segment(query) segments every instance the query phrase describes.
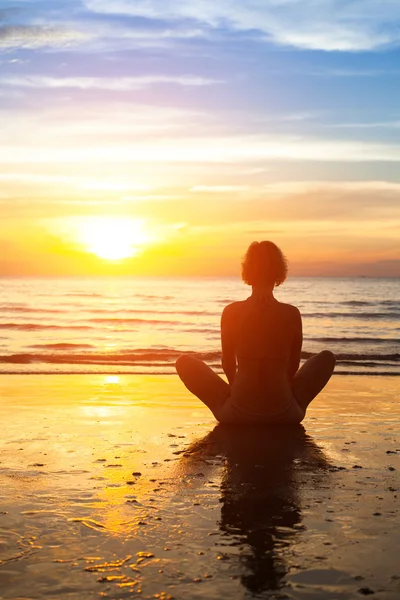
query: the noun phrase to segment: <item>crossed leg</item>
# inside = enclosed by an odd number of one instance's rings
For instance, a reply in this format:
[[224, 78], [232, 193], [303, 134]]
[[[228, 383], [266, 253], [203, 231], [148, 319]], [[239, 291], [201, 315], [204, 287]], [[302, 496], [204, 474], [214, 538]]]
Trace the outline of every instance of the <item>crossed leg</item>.
[[[202, 361], [191, 356], [183, 355], [176, 360], [176, 369], [180, 378], [189, 391], [199, 398], [211, 411], [218, 420], [217, 414], [230, 394], [230, 386], [209, 367]], [[335, 355], [329, 351], [323, 351], [308, 359], [297, 372], [291, 383], [293, 393], [300, 407], [305, 414], [307, 408], [310, 403], [326, 385], [332, 375], [335, 365]]]
[[310, 403], [325, 386], [329, 380], [334, 370], [336, 360], [334, 354], [329, 351], [325, 350], [307, 360], [297, 372], [292, 380], [291, 385], [293, 393], [301, 408], [305, 411]]
[[182, 355], [176, 360], [176, 369], [180, 378], [189, 391], [199, 398], [211, 411], [215, 416], [229, 395], [231, 387], [208, 366], [200, 360], [190, 356]]

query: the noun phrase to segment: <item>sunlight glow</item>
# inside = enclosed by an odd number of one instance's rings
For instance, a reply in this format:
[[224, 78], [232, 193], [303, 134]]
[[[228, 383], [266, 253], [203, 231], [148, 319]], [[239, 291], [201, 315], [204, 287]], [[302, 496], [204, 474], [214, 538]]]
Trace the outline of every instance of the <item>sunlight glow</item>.
[[120, 384], [120, 376], [116, 375], [108, 375], [104, 377], [104, 383], [107, 384], [111, 384], [115, 385]]
[[145, 228], [146, 221], [142, 219], [136, 219], [116, 217], [94, 217], [83, 220], [79, 223], [77, 235], [79, 240], [84, 246], [87, 251], [101, 258], [113, 261], [126, 259], [140, 254], [144, 246], [155, 240]]

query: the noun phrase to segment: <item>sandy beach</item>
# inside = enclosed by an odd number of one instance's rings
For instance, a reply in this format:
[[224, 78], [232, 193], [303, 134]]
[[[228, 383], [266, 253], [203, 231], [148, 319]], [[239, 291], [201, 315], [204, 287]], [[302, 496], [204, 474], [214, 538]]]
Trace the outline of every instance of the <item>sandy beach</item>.
[[265, 430], [217, 426], [211, 414], [184, 389], [178, 379], [172, 376], [38, 375], [3, 375], [0, 379], [1, 414], [0, 599], [171, 598], [277, 598], [334, 600], [368, 595], [387, 600], [399, 598], [398, 553], [399, 514], [398, 509], [399, 403], [399, 378], [390, 377], [335, 376], [310, 409], [303, 428]]

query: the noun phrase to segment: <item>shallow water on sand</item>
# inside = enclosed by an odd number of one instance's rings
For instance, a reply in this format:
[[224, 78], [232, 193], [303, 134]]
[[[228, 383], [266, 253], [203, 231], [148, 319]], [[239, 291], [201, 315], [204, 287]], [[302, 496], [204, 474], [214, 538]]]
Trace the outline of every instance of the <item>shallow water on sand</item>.
[[181, 388], [180, 382], [168, 376], [3, 376], [0, 380], [2, 434], [0, 472], [0, 599], [105, 598], [220, 598], [228, 594], [235, 598], [347, 599], [374, 592], [374, 598], [393, 599], [400, 597], [400, 581], [397, 574], [398, 490], [399, 421], [398, 378], [336, 377], [311, 408], [303, 429], [248, 429], [217, 426], [207, 410]]

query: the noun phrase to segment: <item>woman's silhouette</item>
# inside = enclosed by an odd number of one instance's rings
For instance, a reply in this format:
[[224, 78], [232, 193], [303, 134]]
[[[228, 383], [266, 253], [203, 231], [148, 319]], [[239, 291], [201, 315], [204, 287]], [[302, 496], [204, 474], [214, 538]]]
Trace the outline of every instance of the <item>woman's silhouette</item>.
[[252, 294], [247, 300], [232, 303], [225, 307], [221, 320], [222, 366], [229, 383], [227, 383], [203, 362], [193, 357], [185, 355], [179, 357], [176, 363], [177, 372], [187, 388], [208, 406], [218, 421], [225, 423], [300, 423], [304, 417], [309, 404], [327, 383], [333, 372], [336, 357], [328, 350], [311, 357], [299, 370], [302, 341], [302, 324], [299, 310], [294, 306], [276, 301], [272, 289], [285, 281], [287, 273], [287, 261], [279, 248], [269, 241], [251, 243], [242, 265], [242, 277], [244, 282], [252, 286]]

